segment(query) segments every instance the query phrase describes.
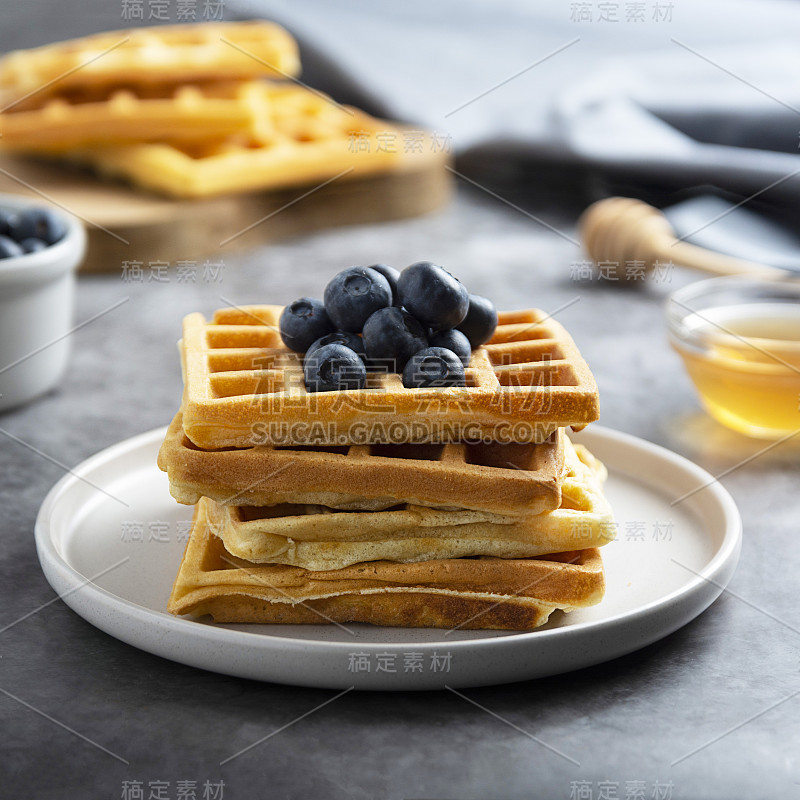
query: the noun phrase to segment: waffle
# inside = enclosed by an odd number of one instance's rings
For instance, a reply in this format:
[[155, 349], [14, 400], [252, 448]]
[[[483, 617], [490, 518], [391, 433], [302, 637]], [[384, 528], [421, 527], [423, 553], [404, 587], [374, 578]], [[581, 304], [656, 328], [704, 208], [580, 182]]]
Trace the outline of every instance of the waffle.
[[345, 569], [317, 572], [281, 565], [257, 565], [229, 556], [221, 540], [209, 530], [203, 503], [196, 507], [194, 523], [167, 608], [173, 614], [211, 615], [217, 622], [246, 623], [330, 623], [366, 622], [386, 626], [524, 630], [541, 626], [556, 608], [566, 611], [599, 603], [605, 590], [601, 553], [592, 548], [533, 559], [448, 559], [404, 564], [382, 561], [359, 564]]
[[15, 107], [0, 115], [0, 140], [4, 149], [31, 152], [58, 152], [66, 149], [113, 142], [117, 145], [161, 140], [186, 142], [216, 140], [239, 133], [255, 137], [261, 135], [260, 125], [269, 122], [270, 89], [261, 81], [203, 83], [190, 85], [157, 84], [150, 86], [131, 86], [72, 91], [37, 102], [29, 102], [25, 108]]
[[559, 507], [564, 467], [564, 435], [561, 429], [543, 444], [473, 445], [469, 444], [425, 445], [352, 445], [340, 447], [273, 447], [265, 444], [244, 449], [200, 450], [184, 435], [180, 411], [169, 427], [158, 457], [158, 466], [169, 475], [171, 495], [182, 504], [195, 505], [203, 495], [223, 505], [273, 506], [280, 504], [312, 504], [347, 510], [382, 510], [404, 502], [418, 506], [457, 507], [504, 515], [539, 514]]
[[[259, 131], [255, 137], [248, 135], [194, 142], [165, 142], [99, 146], [69, 152], [70, 159], [88, 166], [101, 174], [124, 179], [146, 189], [172, 197], [189, 198], [236, 192], [277, 189], [347, 176], [351, 178], [390, 171], [402, 163], [405, 157], [396, 141], [402, 132], [390, 123], [373, 118], [361, 111], [340, 106], [325, 96], [298, 86], [263, 83], [267, 119], [258, 122]], [[384, 144], [382, 139], [393, 136], [394, 145]]]
[[597, 389], [592, 374], [568, 333], [560, 324], [537, 309], [500, 313], [498, 327], [489, 343], [473, 351], [464, 387], [406, 389], [397, 373], [370, 373], [364, 390], [307, 393], [303, 384], [302, 357], [283, 346], [277, 325], [283, 307], [269, 305], [228, 308], [216, 312], [210, 323], [198, 312], [184, 318], [182, 348], [184, 375], [183, 426], [188, 438], [201, 448], [246, 447], [256, 444], [289, 445], [324, 445], [477, 441], [504, 443], [546, 441], [559, 427], [581, 428], [598, 417]]
[[263, 21], [211, 23], [132, 29], [103, 33], [33, 49], [12, 52], [0, 59], [0, 101], [4, 107], [22, 104], [35, 95], [42, 98], [80, 87], [162, 83], [167, 75], [172, 83], [195, 83], [200, 81], [239, 80], [261, 77], [284, 77], [298, 74], [300, 70], [298, 48], [293, 38], [281, 26]]
[[384, 511], [334, 511], [322, 506], [285, 504], [267, 507], [221, 506], [206, 498], [201, 499], [210, 530], [220, 537], [229, 553], [250, 562], [286, 564], [312, 570], [327, 570], [344, 568], [361, 562], [383, 560], [406, 562], [481, 556], [508, 558], [526, 558], [607, 544], [614, 538], [613, 515], [602, 494], [601, 479], [605, 472], [601, 464], [582, 448], [578, 451], [567, 443], [567, 471], [560, 508], [550, 513], [512, 517], [464, 509], [435, 509], [403, 504]]

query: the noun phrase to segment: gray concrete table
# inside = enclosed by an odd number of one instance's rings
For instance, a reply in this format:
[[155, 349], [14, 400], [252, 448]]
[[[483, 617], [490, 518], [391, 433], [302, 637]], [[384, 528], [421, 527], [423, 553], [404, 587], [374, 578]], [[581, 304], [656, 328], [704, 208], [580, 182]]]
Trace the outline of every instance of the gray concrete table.
[[[688, 379], [666, 341], [662, 306], [665, 294], [693, 278], [674, 271], [662, 282], [629, 292], [603, 281], [576, 282], [571, 265], [582, 257], [576, 247], [530, 218], [474, 189], [467, 189], [441, 214], [418, 220], [324, 232], [235, 258], [222, 255], [223, 269], [186, 283], [171, 272], [166, 283], [125, 281], [121, 273], [80, 279], [76, 320], [88, 320], [124, 298], [126, 302], [74, 333], [70, 371], [58, 391], [27, 407], [0, 416], [0, 553], [3, 618], [0, 624], [0, 796], [33, 798], [212, 797], [239, 800], [253, 797], [600, 798], [800, 797], [800, 664], [796, 615], [800, 555], [796, 546], [798, 449], [790, 443], [772, 449], [724, 430], [700, 411]], [[745, 528], [742, 560], [728, 592], [693, 623], [646, 649], [607, 664], [544, 680], [465, 691], [476, 706], [451, 693], [350, 693], [315, 711], [337, 692], [257, 683], [200, 671], [140, 652], [95, 629], [56, 598], [41, 573], [33, 542], [33, 523], [42, 498], [66, 469], [118, 440], [167, 423], [175, 411], [182, 385], [174, 347], [182, 315], [193, 310], [213, 311], [222, 300], [283, 302], [316, 290], [340, 267], [381, 260], [399, 267], [423, 257], [441, 262], [504, 309], [532, 305], [553, 310], [573, 302], [559, 314], [592, 367], [600, 386], [603, 424], [656, 442], [687, 456], [721, 478], [740, 506]], [[573, 237], [574, 214], [554, 215], [531, 203], [524, 207]], [[219, 762], [262, 738], [262, 743], [222, 766]], [[577, 767], [541, 743], [576, 754]], [[16, 43], [5, 23], [0, 50]], [[694, 756], [673, 763], [707, 742]]]

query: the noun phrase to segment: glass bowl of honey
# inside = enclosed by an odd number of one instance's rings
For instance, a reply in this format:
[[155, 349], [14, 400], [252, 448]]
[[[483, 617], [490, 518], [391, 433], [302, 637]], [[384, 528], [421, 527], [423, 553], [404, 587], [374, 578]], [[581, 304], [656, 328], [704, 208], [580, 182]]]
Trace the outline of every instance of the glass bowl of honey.
[[666, 303], [670, 342], [681, 356], [704, 406], [715, 419], [727, 426], [749, 436], [777, 440], [800, 432], [800, 278], [761, 279], [736, 276], [710, 279], [692, 284], [672, 294]]

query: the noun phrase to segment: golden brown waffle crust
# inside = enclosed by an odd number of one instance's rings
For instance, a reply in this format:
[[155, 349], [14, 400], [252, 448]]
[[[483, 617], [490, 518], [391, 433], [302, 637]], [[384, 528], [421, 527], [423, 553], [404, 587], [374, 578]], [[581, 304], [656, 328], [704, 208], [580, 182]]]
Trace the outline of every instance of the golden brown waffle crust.
[[253, 565], [229, 557], [220, 539], [208, 531], [203, 505], [196, 508], [194, 525], [167, 608], [172, 614], [211, 614], [216, 621], [278, 623], [370, 622], [378, 625], [482, 629], [528, 630], [543, 623], [554, 609], [570, 610], [598, 603], [604, 592], [602, 558], [595, 548], [536, 559], [453, 559], [404, 564], [373, 562], [335, 571], [313, 572], [293, 567]]
[[597, 384], [567, 331], [550, 316], [536, 309], [499, 313], [499, 324], [491, 341], [474, 351], [467, 372], [467, 386], [432, 389], [405, 389], [398, 374], [372, 375], [364, 390], [308, 393], [303, 386], [301, 358], [284, 347], [277, 328], [282, 306], [267, 305], [230, 308], [217, 311], [210, 323], [198, 312], [184, 318], [182, 349], [184, 372], [183, 424], [188, 439], [201, 448], [246, 447], [255, 444], [288, 445], [332, 445], [372, 443], [486, 441], [490, 442], [542, 442], [560, 427], [581, 427], [598, 418]]
[[149, 87], [117, 87], [103, 91], [78, 91], [42, 99], [35, 95], [26, 102], [15, 105], [0, 115], [0, 145], [2, 149], [56, 154], [77, 147], [176, 140], [183, 142], [218, 140], [236, 134], [256, 135], [258, 118], [269, 91], [262, 81], [210, 82], [204, 84], [160, 85]]
[[0, 59], [0, 94], [5, 106], [34, 94], [43, 98], [74, 87], [163, 83], [167, 77], [173, 84], [211, 80], [240, 80], [263, 76], [284, 78], [300, 74], [298, 46], [287, 31], [275, 23], [253, 19], [253, 21], [147, 27], [107, 32], [27, 50], [13, 51]]
[[309, 601], [296, 605], [266, 602], [244, 594], [229, 593], [198, 602], [191, 613], [197, 616], [210, 615], [217, 623], [240, 623], [285, 624], [363, 623], [388, 627], [502, 630], [532, 630], [546, 623], [556, 607], [530, 600], [522, 602], [511, 598], [486, 598], [416, 592], [404, 592], [401, 597], [366, 594], [341, 596]]
[[209, 529], [222, 539], [229, 554], [254, 563], [276, 563], [296, 566], [311, 570], [341, 569], [358, 563], [382, 560], [405, 562], [485, 556], [509, 559], [526, 558], [604, 545], [612, 541], [616, 533], [611, 510], [602, 493], [602, 465], [580, 453], [567, 441], [566, 477], [564, 482], [563, 507], [548, 513], [513, 517], [463, 509], [433, 509], [405, 504], [385, 511], [369, 512], [334, 511], [317, 505], [303, 506], [285, 505], [264, 509], [220, 505], [207, 498], [200, 499]]
[[[326, 180], [349, 181], [371, 176], [389, 174], [396, 170], [424, 167], [429, 156], [405, 155], [374, 150], [364, 153], [351, 150], [351, 132], [345, 130], [314, 140], [291, 142], [285, 137], [277, 141], [249, 146], [231, 138], [200, 143], [200, 149], [206, 153], [195, 158], [193, 142], [174, 143], [163, 142], [72, 149], [67, 155], [70, 162], [90, 167], [100, 175], [125, 180], [161, 195], [178, 198], [198, 198], [218, 195], [273, 190], [319, 183]], [[369, 126], [372, 131], [368, 136], [371, 142], [379, 129], [397, 131], [395, 127], [357, 112], [358, 127]]]
[[[168, 473], [171, 493], [177, 501], [194, 506], [203, 495], [225, 505], [271, 506], [281, 503], [310, 503], [345, 509], [378, 510], [403, 502], [423, 506], [451, 506], [510, 515], [537, 514], [556, 509], [560, 502], [564, 463], [564, 433], [560, 429], [544, 444], [509, 445], [504, 448], [469, 447], [463, 444], [421, 446], [420, 458], [390, 457], [393, 447], [347, 446], [336, 452], [276, 449], [266, 444], [243, 449], [203, 450], [193, 445], [184, 433], [180, 411], [169, 427], [158, 457], [158, 466]], [[483, 456], [484, 463], [469, 463], [476, 460], [475, 452]], [[440, 450], [437, 460], [433, 460], [429, 450]], [[493, 466], [487, 466], [486, 453], [491, 453]]]

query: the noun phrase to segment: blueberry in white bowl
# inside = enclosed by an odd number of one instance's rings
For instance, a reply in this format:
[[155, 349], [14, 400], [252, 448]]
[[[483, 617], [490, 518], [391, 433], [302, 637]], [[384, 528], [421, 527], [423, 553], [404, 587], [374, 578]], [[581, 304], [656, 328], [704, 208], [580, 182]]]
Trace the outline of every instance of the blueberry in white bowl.
[[30, 237], [31, 238], [24, 239], [20, 242], [20, 246], [25, 253], [37, 252], [44, 249], [48, 246], [46, 242], [38, 238]]
[[17, 218], [17, 213], [11, 209], [5, 208], [0, 208], [0, 235], [10, 237], [12, 222]]
[[34, 238], [42, 241], [47, 245], [55, 244], [66, 235], [66, 225], [63, 219], [59, 214], [48, 208], [30, 208], [18, 214], [12, 221], [10, 227], [11, 233], [18, 242]]
[[13, 258], [23, 255], [25, 251], [20, 244], [10, 237], [4, 235], [0, 235], [0, 259]]
[[44, 207], [31, 206], [20, 210], [0, 208], [0, 259], [11, 258], [42, 250], [63, 240], [67, 234], [67, 223], [64, 217], [52, 210]]
[[3, 193], [0, 197], [0, 363], [6, 367], [0, 373], [0, 411], [17, 406], [51, 389], [59, 382], [67, 367], [70, 346], [75, 338], [68, 335], [74, 324], [73, 318], [75, 273], [83, 258], [86, 246], [86, 234], [80, 220], [65, 211], [45, 207], [39, 199]]

